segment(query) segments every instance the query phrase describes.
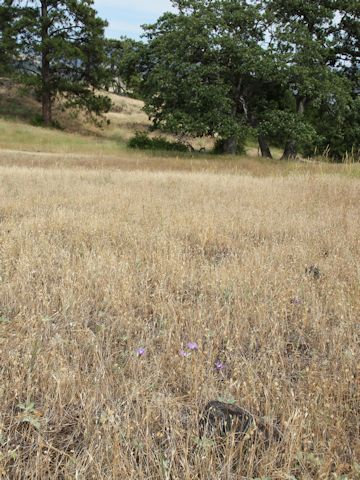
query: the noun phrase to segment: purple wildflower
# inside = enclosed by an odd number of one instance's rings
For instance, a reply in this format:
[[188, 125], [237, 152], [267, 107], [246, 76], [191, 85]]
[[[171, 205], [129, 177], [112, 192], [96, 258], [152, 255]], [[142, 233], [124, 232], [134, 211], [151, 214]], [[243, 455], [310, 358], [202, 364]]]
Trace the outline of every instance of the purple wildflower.
[[180, 356], [184, 358], [186, 358], [190, 356], [190, 353], [183, 350], [180, 350], [179, 353]]
[[225, 365], [219, 360], [218, 359], [215, 363], [215, 368], [219, 371], [223, 370], [225, 367]]
[[291, 303], [295, 305], [298, 305], [302, 303], [302, 301], [299, 297], [295, 297], [291, 299]]
[[136, 351], [138, 357], [144, 356], [145, 353], [145, 349], [143, 348], [138, 348]]
[[198, 348], [199, 348], [197, 343], [195, 342], [188, 342], [187, 345], [188, 349], [194, 351], [198, 350]]

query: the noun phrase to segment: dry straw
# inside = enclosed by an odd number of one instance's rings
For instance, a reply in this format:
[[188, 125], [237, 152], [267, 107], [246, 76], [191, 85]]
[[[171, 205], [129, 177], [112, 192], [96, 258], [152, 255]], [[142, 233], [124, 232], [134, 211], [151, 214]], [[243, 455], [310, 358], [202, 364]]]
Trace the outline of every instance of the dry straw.
[[[217, 173], [128, 171], [65, 167], [34, 168], [6, 166], [0, 167], [0, 476], [5, 479], [180, 479], [359, 479], [360, 435], [359, 361], [360, 277], [360, 186], [356, 180], [343, 176], [311, 174], [261, 178]], [[275, 422], [284, 434], [283, 442], [263, 442], [248, 436], [237, 443], [231, 435], [223, 440], [199, 437], [199, 413], [208, 401], [220, 399], [238, 404], [255, 415]], [[304, 271], [314, 264], [321, 274], [317, 279]]]

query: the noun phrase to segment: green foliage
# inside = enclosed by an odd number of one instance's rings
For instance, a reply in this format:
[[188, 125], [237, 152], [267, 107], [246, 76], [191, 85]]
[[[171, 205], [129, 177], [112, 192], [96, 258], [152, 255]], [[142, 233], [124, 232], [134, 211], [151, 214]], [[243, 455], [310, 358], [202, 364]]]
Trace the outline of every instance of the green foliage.
[[40, 422], [38, 418], [38, 412], [36, 411], [34, 402], [28, 401], [27, 402], [18, 404], [18, 407], [22, 412], [20, 416], [20, 422], [29, 424], [37, 430], [39, 430], [41, 426]]
[[32, 126], [38, 127], [42, 127], [44, 126], [44, 122], [43, 118], [41, 114], [38, 114], [34, 115], [30, 122]]
[[76, 97], [68, 92], [63, 93], [66, 100], [65, 104], [65, 108], [79, 108], [87, 113], [91, 117], [96, 121], [96, 116], [100, 117], [104, 112], [108, 112], [110, 110], [112, 103], [109, 97], [102, 95], [98, 95], [91, 91], [84, 92]]
[[12, 38], [16, 38], [16, 55], [13, 59], [22, 75], [22, 80], [36, 89], [43, 105], [43, 119], [46, 124], [51, 124], [51, 106], [58, 94], [63, 95], [67, 101], [66, 105], [73, 107], [83, 108], [95, 115], [99, 115], [110, 108], [110, 102], [95, 95], [93, 90], [102, 86], [106, 77], [106, 71], [103, 66], [105, 53], [105, 45], [104, 30], [106, 23], [97, 16], [91, 0], [15, 0], [8, 7], [12, 13], [11, 26], [6, 30], [12, 32]]
[[[223, 2], [199, 2], [195, 1], [175, 2], [179, 10], [178, 14], [169, 13], [164, 15], [153, 25], [149, 25], [145, 28], [149, 43], [143, 58], [143, 95], [146, 103], [145, 110], [156, 125], [167, 131], [198, 136], [217, 135], [224, 140], [224, 146], [227, 139], [242, 137], [243, 125], [252, 125], [255, 116], [249, 111], [251, 100], [255, 92], [254, 78], [269, 74], [268, 58], [261, 44], [264, 34], [259, 8], [246, 2], [229, 1]], [[237, 147], [234, 142], [231, 154], [235, 152]]]
[[[323, 0], [316, 2], [300, 2], [296, 0], [266, 0], [266, 9], [268, 21], [273, 31], [272, 49], [276, 55], [281, 69], [282, 83], [286, 86], [286, 90], [293, 98], [292, 109], [287, 105], [280, 105], [283, 112], [271, 117], [267, 114], [262, 126], [263, 130], [275, 132], [275, 138], [278, 139], [280, 133], [285, 142], [293, 141], [307, 155], [330, 146], [331, 155], [338, 156], [341, 149], [349, 149], [351, 140], [341, 141], [342, 147], [332, 140], [339, 137], [337, 128], [343, 124], [348, 114], [346, 110], [350, 100], [349, 91], [349, 83], [341, 72], [344, 66], [344, 45], [343, 41], [344, 19], [339, 19], [339, 7], [342, 2], [330, 2]], [[291, 112], [298, 116], [290, 116]], [[347, 5], [347, 15], [350, 12]], [[330, 135], [328, 124], [332, 131]]]
[[306, 144], [313, 143], [317, 137], [317, 133], [313, 126], [301, 116], [299, 114], [291, 112], [279, 110], [273, 110], [264, 115], [264, 117], [260, 125], [260, 130], [262, 134], [273, 139], [278, 143], [284, 143], [290, 138], [296, 142], [302, 144]]
[[50, 125], [45, 125], [44, 119], [43, 118], [41, 114], [36, 114], [30, 119], [30, 123], [32, 126], [39, 127], [50, 127], [56, 129], [62, 130], [60, 123], [55, 120], [52, 120]]
[[13, 61], [16, 51], [16, 41], [15, 34], [11, 27], [16, 14], [16, 10], [13, 6], [12, 0], [0, 0], [0, 74], [8, 74], [12, 72], [13, 66]]
[[128, 146], [133, 149], [150, 150], [161, 150], [168, 151], [187, 152], [189, 147], [179, 142], [170, 142], [165, 139], [160, 137], [150, 138], [146, 132], [137, 132], [134, 137], [131, 138], [128, 143]]
[[[146, 111], [156, 127], [178, 134], [218, 136], [215, 151], [242, 152], [244, 126], [263, 137], [261, 141], [288, 144], [306, 153], [312, 153], [336, 136], [329, 134], [323, 127], [324, 112], [336, 110], [336, 115], [325, 114], [334, 129], [339, 123], [347, 126], [337, 137], [344, 139], [330, 149], [337, 156], [341, 150], [356, 149], [356, 136], [347, 133], [356, 129], [356, 109], [350, 99], [348, 78], [354, 78], [353, 70], [344, 75], [344, 62], [340, 60], [346, 52], [354, 66], [357, 32], [353, 2], [340, 2], [345, 13], [339, 22], [339, 2], [333, 3], [326, 1], [302, 3], [297, 0], [266, 0], [258, 2], [228, 0], [222, 1], [175, 0], [177, 12], [164, 14], [156, 23], [145, 27], [148, 42], [132, 65], [136, 67], [141, 79], [140, 84]], [[346, 32], [346, 43], [343, 35], [339, 35], [339, 31]], [[237, 142], [228, 141], [235, 138]]]
[[143, 51], [145, 47], [144, 43], [123, 37], [119, 40], [115, 40], [111, 39], [106, 41], [105, 50], [106, 57], [105, 62], [105, 66], [108, 77], [105, 83], [105, 89], [112, 89], [115, 93], [124, 95], [131, 94], [131, 96], [137, 98], [141, 97], [141, 88], [142, 78], [139, 72], [139, 62]]
[[315, 152], [319, 154], [326, 152], [326, 155], [338, 161], [343, 160], [348, 154], [355, 160], [360, 161], [360, 98], [357, 96], [341, 107], [338, 103], [330, 106], [326, 106], [317, 114], [313, 120], [318, 133], [318, 137], [315, 142], [306, 146], [306, 153], [312, 154]]
[[[91, 0], [0, 0], [0, 73], [17, 68], [21, 70], [25, 82], [34, 88], [43, 105], [42, 119], [45, 124], [51, 125], [51, 106], [58, 94], [65, 98], [64, 107], [84, 109], [94, 120], [110, 109], [110, 99], [95, 94], [96, 89], [102, 88], [144, 99], [146, 112], [156, 128], [179, 135], [216, 137], [215, 153], [242, 153], [248, 132], [259, 138], [262, 154], [271, 156], [267, 143], [286, 145], [284, 156], [294, 156], [298, 151], [306, 155], [313, 155], [326, 150], [331, 157], [339, 159], [350, 153], [355, 158], [359, 158], [359, 94], [360, 90], [359, 41], [359, 4], [353, 0], [302, 2], [298, 0], [263, 0], [256, 2], [249, 0], [173, 0], [174, 12], [164, 14], [153, 24], [144, 27], [147, 43], [124, 38], [117, 40], [104, 40], [105, 22], [97, 16]], [[162, 144], [154, 145], [154, 139], [134, 138], [135, 144], [151, 149], [174, 149]]]
[[337, 27], [334, 31], [334, 48], [337, 59], [341, 64], [345, 74], [355, 83], [359, 86], [360, 66], [360, 57], [359, 53], [360, 49], [360, 3], [356, 0], [337, 0], [335, 3], [339, 20]]

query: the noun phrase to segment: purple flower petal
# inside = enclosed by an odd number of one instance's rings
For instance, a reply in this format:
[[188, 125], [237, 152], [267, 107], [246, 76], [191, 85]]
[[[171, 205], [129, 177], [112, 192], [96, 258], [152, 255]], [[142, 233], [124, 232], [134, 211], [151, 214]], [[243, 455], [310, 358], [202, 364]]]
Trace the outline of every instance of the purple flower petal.
[[145, 349], [143, 348], [138, 348], [136, 351], [138, 357], [144, 356], [145, 353]]
[[218, 359], [215, 363], [215, 368], [219, 371], [224, 369], [225, 367], [225, 365], [219, 360]]
[[179, 353], [180, 356], [184, 358], [186, 358], [190, 356], [190, 353], [183, 350], [180, 350]]
[[197, 343], [195, 342], [188, 342], [187, 345], [188, 349], [193, 351], [197, 351], [198, 349], [199, 348]]

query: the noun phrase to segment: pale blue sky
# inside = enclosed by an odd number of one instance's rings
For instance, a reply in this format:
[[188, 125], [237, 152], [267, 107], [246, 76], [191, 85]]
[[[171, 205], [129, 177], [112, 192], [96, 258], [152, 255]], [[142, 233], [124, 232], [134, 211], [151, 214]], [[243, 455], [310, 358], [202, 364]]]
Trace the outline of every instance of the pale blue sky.
[[142, 31], [140, 25], [154, 22], [163, 12], [171, 10], [171, 0], [95, 0], [95, 7], [101, 18], [105, 19], [110, 23], [106, 33], [109, 38], [118, 38], [123, 35], [133, 38], [139, 38]]

